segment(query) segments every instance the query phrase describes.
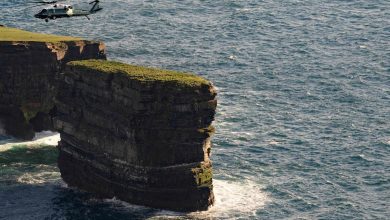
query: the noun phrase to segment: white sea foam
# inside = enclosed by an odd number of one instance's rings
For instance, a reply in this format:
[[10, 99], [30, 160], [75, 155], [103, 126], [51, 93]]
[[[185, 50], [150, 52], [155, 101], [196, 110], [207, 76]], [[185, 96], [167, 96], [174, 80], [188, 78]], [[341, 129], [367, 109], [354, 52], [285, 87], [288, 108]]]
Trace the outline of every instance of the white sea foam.
[[262, 191], [260, 186], [256, 183], [248, 180], [243, 182], [234, 182], [223, 180], [218, 180], [214, 179], [214, 192], [216, 201], [214, 206], [207, 211], [203, 212], [195, 212], [190, 214], [191, 216], [199, 218], [206, 218], [210, 217], [221, 218], [232, 218], [236, 215], [243, 216], [251, 215], [255, 215], [255, 212], [263, 207], [269, 200], [267, 194]]
[[263, 8], [259, 7], [256, 7], [252, 8], [244, 8], [236, 9], [237, 12], [245, 13], [248, 12], [260, 12], [264, 10]]
[[[131, 204], [127, 202], [120, 200], [115, 197], [114, 197], [110, 199], [103, 199], [103, 202], [108, 203], [109, 203], [114, 207], [118, 209], [135, 210], [146, 209], [148, 208], [143, 206], [132, 204]], [[93, 199], [90, 201], [94, 202], [98, 202], [101, 200], [95, 200]]]
[[236, 60], [238, 58], [236, 56], [232, 55], [231, 55], [227, 58], [231, 60]]
[[[137, 205], [122, 201], [114, 197], [115, 198], [107, 199], [103, 199], [104, 204], [105, 203], [109, 203], [111, 207], [116, 209], [119, 210], [129, 212], [141, 212], [150, 210], [150, 208], [145, 206]], [[176, 219], [184, 214], [177, 212], [165, 210], [157, 210], [153, 216], [147, 219], [153, 220], [151, 219], [161, 219], [162, 216], [163, 218], [164, 219]], [[102, 201], [102, 200], [98, 199], [91, 199], [90, 202], [94, 203], [98, 203]]]
[[0, 152], [3, 151], [7, 150], [14, 146], [26, 145], [27, 146], [43, 145], [56, 146], [60, 140], [60, 134], [55, 132], [48, 131], [45, 131], [37, 133], [32, 141], [22, 141], [14, 139], [11, 139], [0, 141]]
[[256, 137], [256, 133], [252, 132], [245, 131], [235, 132], [237, 131], [232, 131], [231, 134], [239, 140], [237, 141], [244, 141], [242, 140], [246, 141], [251, 140]]
[[[149, 218], [150, 220], [155, 219], [207, 219], [211, 218], [226, 219], [234, 219], [235, 216], [255, 216], [256, 211], [264, 207], [264, 206], [269, 200], [268, 195], [261, 190], [261, 186], [254, 182], [249, 180], [242, 182], [235, 182], [224, 180], [214, 180], [215, 205], [211, 207], [208, 211], [194, 212], [188, 214], [165, 210], [161, 210], [156, 212]], [[104, 199], [103, 202], [109, 203], [117, 209], [131, 211], [131, 210], [138, 211], [149, 209], [143, 206], [135, 205], [114, 198], [110, 199]], [[100, 202], [98, 200], [91, 202]]]
[[244, 9], [240, 9], [237, 11], [246, 12], [251, 11], [251, 9], [247, 8], [242, 8]]
[[32, 173], [25, 173], [19, 177], [17, 178], [17, 182], [27, 184], [32, 184], [36, 185], [37, 184], [41, 184], [49, 182], [54, 182], [59, 180], [60, 178], [60, 173], [56, 171], [44, 171], [46, 172]]

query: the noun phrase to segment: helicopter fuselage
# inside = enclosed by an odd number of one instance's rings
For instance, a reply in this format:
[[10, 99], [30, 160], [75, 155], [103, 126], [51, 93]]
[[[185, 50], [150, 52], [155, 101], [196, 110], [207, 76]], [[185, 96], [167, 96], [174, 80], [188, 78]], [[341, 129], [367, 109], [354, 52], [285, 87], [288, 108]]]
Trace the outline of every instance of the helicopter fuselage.
[[86, 16], [89, 20], [88, 15], [89, 15], [101, 10], [102, 8], [99, 7], [98, 4], [99, 1], [94, 1], [96, 2], [92, 9], [90, 10], [76, 9], [71, 5], [56, 4], [54, 5], [50, 8], [46, 8], [34, 15], [34, 17], [42, 19], [46, 19], [45, 20], [47, 23], [49, 19], [55, 20], [54, 19], [67, 17], [78, 16]]
[[44, 9], [40, 12], [35, 15], [36, 18], [45, 19], [53, 19], [66, 17], [77, 16], [85, 16], [90, 14], [90, 12], [85, 10], [81, 10], [73, 9], [73, 7], [69, 5], [62, 5], [60, 6], [56, 5], [51, 8], [46, 8]]

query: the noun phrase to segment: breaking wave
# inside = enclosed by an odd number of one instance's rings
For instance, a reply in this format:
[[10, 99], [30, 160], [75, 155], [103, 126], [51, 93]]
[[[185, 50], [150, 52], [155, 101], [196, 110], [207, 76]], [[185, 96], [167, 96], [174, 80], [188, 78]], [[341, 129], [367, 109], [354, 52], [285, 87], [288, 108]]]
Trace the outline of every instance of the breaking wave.
[[238, 218], [244, 216], [256, 216], [256, 211], [262, 208], [269, 201], [269, 197], [266, 193], [262, 191], [261, 186], [254, 182], [249, 180], [246, 180], [242, 182], [237, 182], [222, 180], [214, 179], [214, 183], [215, 205], [208, 210], [209, 211], [192, 213], [189, 215], [199, 218], [213, 217], [220, 218], [227, 218], [231, 219]]
[[60, 140], [60, 134], [55, 132], [47, 131], [43, 131], [36, 134], [32, 141], [21, 141], [16, 139], [10, 138], [0, 140], [0, 152], [3, 151], [7, 150], [15, 146], [37, 146], [41, 145], [52, 146], [56, 146]]

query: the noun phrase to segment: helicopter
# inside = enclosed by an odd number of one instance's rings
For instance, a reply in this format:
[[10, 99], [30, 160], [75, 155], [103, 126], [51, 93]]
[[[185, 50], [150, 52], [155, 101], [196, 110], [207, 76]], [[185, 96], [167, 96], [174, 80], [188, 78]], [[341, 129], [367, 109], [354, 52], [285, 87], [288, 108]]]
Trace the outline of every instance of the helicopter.
[[35, 18], [44, 19], [48, 23], [49, 19], [54, 20], [58, 18], [61, 18], [77, 16], [84, 16], [89, 20], [91, 19], [87, 16], [93, 14], [103, 9], [99, 5], [100, 0], [95, 0], [91, 2], [89, 2], [89, 4], [93, 4], [90, 10], [80, 9], [75, 8], [73, 5], [65, 4], [58, 4], [57, 2], [62, 1], [60, 0], [56, 1], [41, 1], [29, 2], [32, 3], [40, 3], [40, 5], [53, 4], [51, 8], [45, 8], [38, 13], [34, 15]]

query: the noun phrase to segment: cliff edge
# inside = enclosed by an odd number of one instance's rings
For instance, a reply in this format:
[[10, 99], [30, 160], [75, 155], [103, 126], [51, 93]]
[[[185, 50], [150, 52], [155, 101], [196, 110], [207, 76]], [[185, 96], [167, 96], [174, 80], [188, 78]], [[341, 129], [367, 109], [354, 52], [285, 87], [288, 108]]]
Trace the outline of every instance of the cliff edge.
[[54, 98], [57, 93], [59, 72], [60, 73], [67, 62], [75, 60], [94, 59], [106, 59], [104, 43], [99, 42], [82, 40], [78, 38], [34, 33], [12, 28], [0, 27], [0, 123], [8, 134], [23, 139], [32, 139], [35, 131], [46, 130], [52, 129], [51, 116], [55, 114]]
[[58, 147], [60, 152], [58, 162], [62, 178], [70, 185], [92, 192], [102, 197], [114, 197], [137, 204], [180, 211], [205, 210], [214, 203], [212, 180], [212, 165], [210, 160], [211, 144], [211, 136], [215, 130], [212, 125], [217, 104], [216, 91], [211, 82], [192, 74], [130, 65], [106, 60], [103, 43], [66, 37], [36, 34], [15, 29], [0, 27], [0, 120], [9, 134], [26, 139], [31, 139], [35, 131], [51, 129], [61, 132], [61, 140]]

